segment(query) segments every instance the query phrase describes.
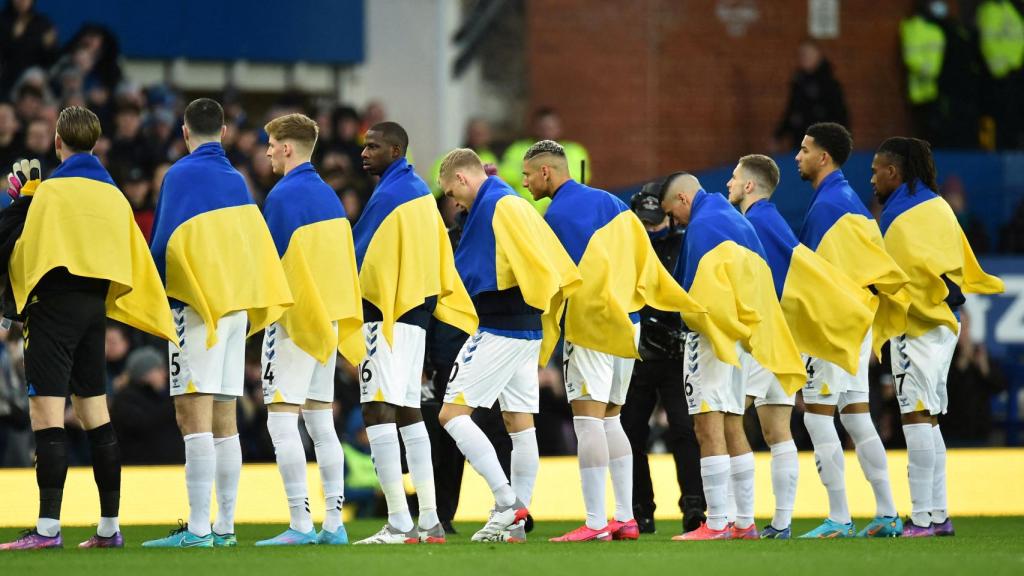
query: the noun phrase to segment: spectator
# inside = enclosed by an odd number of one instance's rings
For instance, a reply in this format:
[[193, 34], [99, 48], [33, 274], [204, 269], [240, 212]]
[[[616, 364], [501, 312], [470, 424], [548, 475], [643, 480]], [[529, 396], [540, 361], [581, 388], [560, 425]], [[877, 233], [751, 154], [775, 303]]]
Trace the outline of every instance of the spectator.
[[108, 322], [106, 330], [105, 345], [106, 372], [108, 381], [107, 394], [112, 395], [116, 392], [114, 380], [124, 372], [127, 358], [131, 350], [131, 343], [128, 335], [129, 327], [117, 322]]
[[[0, 167], [6, 170], [18, 159], [24, 156], [23, 139], [19, 132], [20, 126], [14, 108], [10, 103], [0, 102]], [[5, 179], [0, 187], [6, 188], [7, 183]]]
[[140, 169], [147, 172], [151, 171], [155, 161], [155, 156], [149, 142], [144, 136], [142, 129], [141, 109], [135, 102], [127, 102], [119, 108], [115, 117], [115, 130], [108, 155], [109, 168], [111, 175], [118, 184], [123, 187], [126, 183], [130, 172], [134, 169]]
[[21, 83], [14, 89], [14, 100], [16, 113], [21, 122], [26, 123], [37, 118], [46, 101], [47, 93], [43, 88], [31, 83]]
[[848, 114], [842, 87], [834, 75], [831, 63], [826, 59], [817, 43], [810, 39], [802, 41], [798, 50], [798, 67], [791, 81], [787, 104], [774, 134], [776, 148], [791, 149], [798, 147], [809, 126], [816, 123], [829, 121], [849, 126]]
[[124, 179], [122, 190], [131, 205], [135, 219], [147, 242], [151, 241], [155, 212], [155, 202], [150, 188], [151, 184], [150, 177], [138, 165], [131, 167]]
[[34, 10], [34, 0], [10, 0], [0, 14], [0, 95], [7, 96], [15, 82], [26, 69], [35, 66], [48, 66], [54, 57], [57, 40], [57, 33], [50, 20], [45, 16]]
[[966, 192], [963, 180], [956, 173], [947, 177], [941, 186], [941, 193], [954, 212], [970, 244], [976, 253], [983, 254], [991, 250], [991, 244], [986, 227], [980, 219], [969, 211]]
[[42, 119], [36, 119], [29, 123], [25, 134], [24, 153], [26, 157], [39, 159], [41, 163], [43, 176], [46, 177], [60, 164], [54, 149], [54, 125], [49, 121]]
[[125, 364], [125, 372], [118, 377], [118, 392], [114, 395], [111, 413], [111, 419], [118, 437], [123, 463], [128, 464], [178, 464], [184, 462], [184, 444], [177, 427], [173, 402], [168, 393], [168, 378], [164, 354], [151, 347], [142, 347], [131, 352]]
[[30, 423], [27, 390], [24, 383], [22, 344], [17, 330], [10, 331], [0, 327], [0, 466], [32, 466], [31, 449], [33, 440]]

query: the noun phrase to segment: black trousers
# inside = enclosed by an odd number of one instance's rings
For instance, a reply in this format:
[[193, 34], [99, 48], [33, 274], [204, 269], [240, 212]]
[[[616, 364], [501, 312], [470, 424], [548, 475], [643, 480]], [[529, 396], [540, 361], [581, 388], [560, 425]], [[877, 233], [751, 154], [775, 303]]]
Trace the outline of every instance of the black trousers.
[[689, 497], [700, 497], [703, 503], [703, 487], [700, 472], [700, 450], [694, 430], [692, 417], [688, 413], [685, 400], [683, 380], [683, 365], [681, 361], [665, 360], [653, 360], [636, 363], [625, 405], [622, 410], [621, 421], [632, 447], [634, 459], [634, 513], [637, 518], [653, 518], [655, 509], [654, 495], [647, 453], [650, 439], [650, 419], [659, 401], [666, 411], [669, 428], [663, 439], [674, 458], [677, 480], [682, 494], [678, 503], [681, 512], [684, 512], [684, 498]]
[[[438, 517], [442, 523], [450, 523], [457, 511], [465, 463], [465, 459], [455, 442], [439, 423], [439, 415], [452, 366], [441, 366], [435, 373], [432, 380], [434, 394], [432, 401], [424, 401], [421, 406], [421, 412], [430, 438], [434, 473], [435, 492]], [[488, 409], [480, 408], [474, 411], [472, 418], [488, 437], [494, 446], [506, 477], [510, 477], [510, 465], [512, 446], [510, 437], [505, 429], [500, 410], [492, 407]]]

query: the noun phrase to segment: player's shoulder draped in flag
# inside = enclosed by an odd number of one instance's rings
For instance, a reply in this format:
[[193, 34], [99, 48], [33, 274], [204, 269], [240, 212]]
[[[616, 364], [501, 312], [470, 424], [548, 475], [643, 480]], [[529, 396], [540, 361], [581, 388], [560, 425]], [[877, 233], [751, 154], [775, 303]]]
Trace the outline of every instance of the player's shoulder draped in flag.
[[569, 180], [558, 189], [545, 214], [545, 219], [577, 266], [583, 283], [570, 299], [565, 316], [565, 337], [574, 344], [621, 357], [639, 358], [633, 335], [634, 314], [646, 305], [660, 310], [702, 316], [706, 309], [679, 286], [661, 263], [642, 224], [621, 200], [606, 192]]
[[739, 366], [735, 343], [739, 342], [764, 368], [774, 374], [788, 394], [804, 386], [806, 375], [799, 352], [787, 325], [775, 293], [772, 272], [765, 258], [764, 250], [753, 227], [722, 195], [699, 190], [694, 198], [691, 215], [684, 239], [682, 253], [677, 263], [675, 275], [694, 298], [708, 309], [707, 316], [683, 314], [686, 325], [709, 338], [717, 357], [723, 362]]
[[130, 205], [95, 156], [81, 152], [65, 159], [49, 178], [41, 183], [34, 191], [24, 190], [25, 195], [34, 195], [21, 237], [15, 245], [9, 265], [11, 283], [17, 310], [24, 310], [29, 296], [41, 278], [53, 268], [63, 267], [76, 276], [110, 280], [106, 303], [107, 317], [172, 341], [177, 342], [165, 292], [143, 236], [136, 223]]
[[293, 301], [275, 246], [262, 215], [250, 196], [243, 178], [231, 165], [219, 143], [207, 143], [198, 147], [171, 167], [165, 176], [157, 206], [151, 246], [153, 257], [165, 282], [168, 297], [190, 306], [202, 318], [207, 330], [207, 347], [212, 347], [217, 341], [216, 322], [231, 311], [247, 311], [251, 335], [279, 319]]
[[871, 305], [874, 312], [873, 331], [873, 347], [876, 354], [880, 353], [881, 345], [891, 338], [905, 332], [909, 295], [904, 289], [908, 281], [907, 276], [888, 253], [876, 222], [849, 185], [841, 170], [836, 170], [825, 178], [814, 193], [799, 239], [802, 243], [841, 270], [860, 287], [872, 290]]
[[905, 183], [892, 193], [884, 205], [880, 224], [886, 249], [910, 278], [907, 288], [911, 299], [906, 332], [910, 337], [917, 337], [942, 324], [957, 333], [957, 321], [950, 307], [944, 304], [949, 292], [945, 278], [957, 285], [965, 293], [993, 294], [1003, 292], [1005, 288], [1002, 280], [983, 271], [953, 211], [946, 201], [920, 182], [916, 182], [914, 193]]
[[[264, 214], [296, 304], [285, 312], [279, 321], [297, 346], [321, 362], [325, 361], [339, 349], [350, 363], [357, 364], [365, 353], [364, 339], [351, 336], [360, 332], [362, 324], [362, 303], [351, 228], [342, 204], [332, 188], [325, 183], [310, 163], [304, 163], [292, 169], [271, 189], [264, 206]], [[338, 323], [337, 336], [331, 325]], [[343, 341], [349, 346], [340, 348]]]
[[398, 318], [434, 295], [438, 298], [433, 314], [439, 320], [471, 334], [478, 328], [478, 319], [471, 300], [455, 268], [452, 248], [446, 229], [428, 187], [413, 171], [413, 167], [402, 157], [387, 168], [353, 229], [356, 256], [363, 299], [379, 309], [383, 318], [383, 332], [389, 344], [393, 344], [393, 325]]
[[526, 304], [541, 311], [544, 335], [539, 360], [542, 365], [547, 363], [560, 335], [560, 320], [566, 299], [574, 293], [582, 283], [578, 270], [556, 236], [531, 204], [522, 198], [507, 184], [491, 175], [483, 184], [467, 216], [455, 258], [456, 266], [471, 297], [483, 292], [506, 290], [518, 286]]
[[869, 294], [826, 260], [800, 243], [773, 203], [766, 199], [751, 204], [745, 215], [753, 226], [762, 245], [771, 271], [776, 293], [794, 341], [801, 352], [832, 362], [852, 374], [857, 372], [860, 346], [873, 321]]

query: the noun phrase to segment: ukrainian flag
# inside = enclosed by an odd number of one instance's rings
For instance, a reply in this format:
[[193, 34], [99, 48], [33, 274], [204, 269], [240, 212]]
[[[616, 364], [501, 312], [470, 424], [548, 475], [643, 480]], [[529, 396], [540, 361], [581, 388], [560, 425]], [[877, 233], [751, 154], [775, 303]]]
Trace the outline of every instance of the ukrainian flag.
[[762, 245], [771, 271], [776, 293], [794, 341], [801, 352], [826, 360], [853, 374], [857, 374], [860, 347], [874, 319], [868, 292], [863, 290], [827, 261], [799, 243], [796, 237], [773, 203], [762, 199], [750, 206], [745, 215], [753, 226]]
[[20, 239], [15, 244], [9, 264], [9, 275], [17, 310], [23, 311], [29, 296], [45, 273], [62, 266], [75, 276], [110, 280], [106, 303], [107, 317], [177, 343], [166, 295], [143, 236], [136, 223], [129, 203], [95, 156], [82, 152], [65, 159], [49, 178], [33, 190], [26, 187], [22, 193], [33, 197]]
[[1003, 292], [1005, 288], [1002, 280], [983, 271], [974, 254], [968, 241], [948, 203], [920, 182], [916, 182], [913, 194], [907, 184], [903, 184], [886, 200], [881, 217], [881, 227], [887, 251], [911, 279], [907, 287], [910, 298], [906, 335], [918, 337], [937, 326], [946, 326], [954, 333], [958, 332], [957, 319], [946, 302], [949, 290], [944, 278], [956, 284], [966, 293], [993, 294]]
[[634, 323], [639, 321], [638, 311], [646, 305], [665, 311], [685, 313], [693, 317], [703, 317], [706, 309], [681, 289], [661, 263], [642, 224], [621, 200], [606, 192], [569, 180], [556, 191], [544, 217], [578, 268], [583, 282], [570, 300], [565, 315], [565, 338], [574, 344], [620, 357], [640, 358], [634, 340]]
[[823, 180], [813, 196], [799, 239], [802, 243], [842, 271], [859, 286], [870, 292], [869, 301], [874, 315], [873, 326], [873, 349], [878, 356], [883, 344], [891, 338], [903, 334], [906, 330], [910, 294], [904, 289], [910, 280], [888, 252], [877, 224], [850, 186], [841, 170], [836, 170]]
[[165, 282], [168, 297], [192, 307], [207, 326], [207, 348], [211, 347], [217, 342], [216, 327], [219, 319], [232, 312], [245, 310], [249, 316], [249, 336], [279, 319], [293, 301], [274, 243], [262, 215], [250, 196], [243, 178], [231, 165], [219, 143], [205, 143], [178, 161], [166, 174], [156, 210], [151, 247], [152, 255]]
[[393, 344], [393, 327], [396, 320], [432, 296], [438, 296], [433, 315], [439, 320], [470, 334], [477, 332], [478, 320], [472, 302], [455, 268], [451, 244], [445, 227], [429, 189], [404, 157], [390, 165], [384, 173], [353, 230], [356, 257], [363, 299], [379, 309], [383, 318], [383, 332], [389, 344]]
[[535, 209], [502, 180], [492, 175], [482, 185], [466, 219], [458, 249], [455, 254], [455, 264], [470, 296], [519, 287], [526, 304], [541, 311], [544, 334], [539, 363], [546, 366], [560, 335], [560, 320], [565, 299], [577, 290], [582, 282], [578, 270], [555, 235]]
[[791, 334], [778, 299], [773, 290], [774, 280], [762, 246], [752, 225], [737, 212], [722, 195], [699, 190], [693, 201], [690, 221], [687, 227], [681, 256], [677, 262], [675, 276], [696, 300], [707, 308], [707, 315], [683, 314], [687, 327], [702, 334], [710, 340], [717, 358], [723, 362], [740, 366], [735, 343], [740, 343], [764, 368], [774, 374], [787, 394], [792, 394], [806, 384], [806, 375], [800, 354]]
[[[264, 205], [264, 214], [295, 301], [294, 305], [285, 312], [279, 322], [299, 348], [323, 363], [340, 350], [347, 360], [354, 365], [361, 361], [365, 353], [364, 341], [361, 337], [349, 338], [360, 333], [362, 324], [362, 303], [351, 228], [343, 207], [334, 190], [323, 181], [310, 162], [291, 169], [271, 190]], [[350, 344], [349, 348], [341, 348], [342, 341]], [[335, 321], [338, 326], [336, 334], [332, 325]]]

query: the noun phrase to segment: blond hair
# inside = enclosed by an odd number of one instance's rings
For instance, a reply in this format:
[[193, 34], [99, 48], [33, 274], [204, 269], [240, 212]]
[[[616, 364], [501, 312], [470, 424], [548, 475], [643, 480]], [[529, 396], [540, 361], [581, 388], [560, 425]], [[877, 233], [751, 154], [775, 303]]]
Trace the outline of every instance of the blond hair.
[[317, 123], [306, 115], [299, 113], [293, 113], [275, 118], [266, 124], [264, 128], [268, 135], [279, 141], [292, 140], [308, 151], [312, 151], [318, 138], [319, 130]]
[[443, 180], [452, 177], [458, 170], [473, 169], [484, 171], [483, 164], [479, 156], [472, 149], [466, 148], [458, 148], [449, 152], [442, 160], [439, 170], [439, 179]]
[[56, 123], [56, 133], [67, 147], [76, 152], [91, 152], [102, 133], [99, 119], [94, 113], [84, 107], [72, 106], [66, 108], [61, 111]]

